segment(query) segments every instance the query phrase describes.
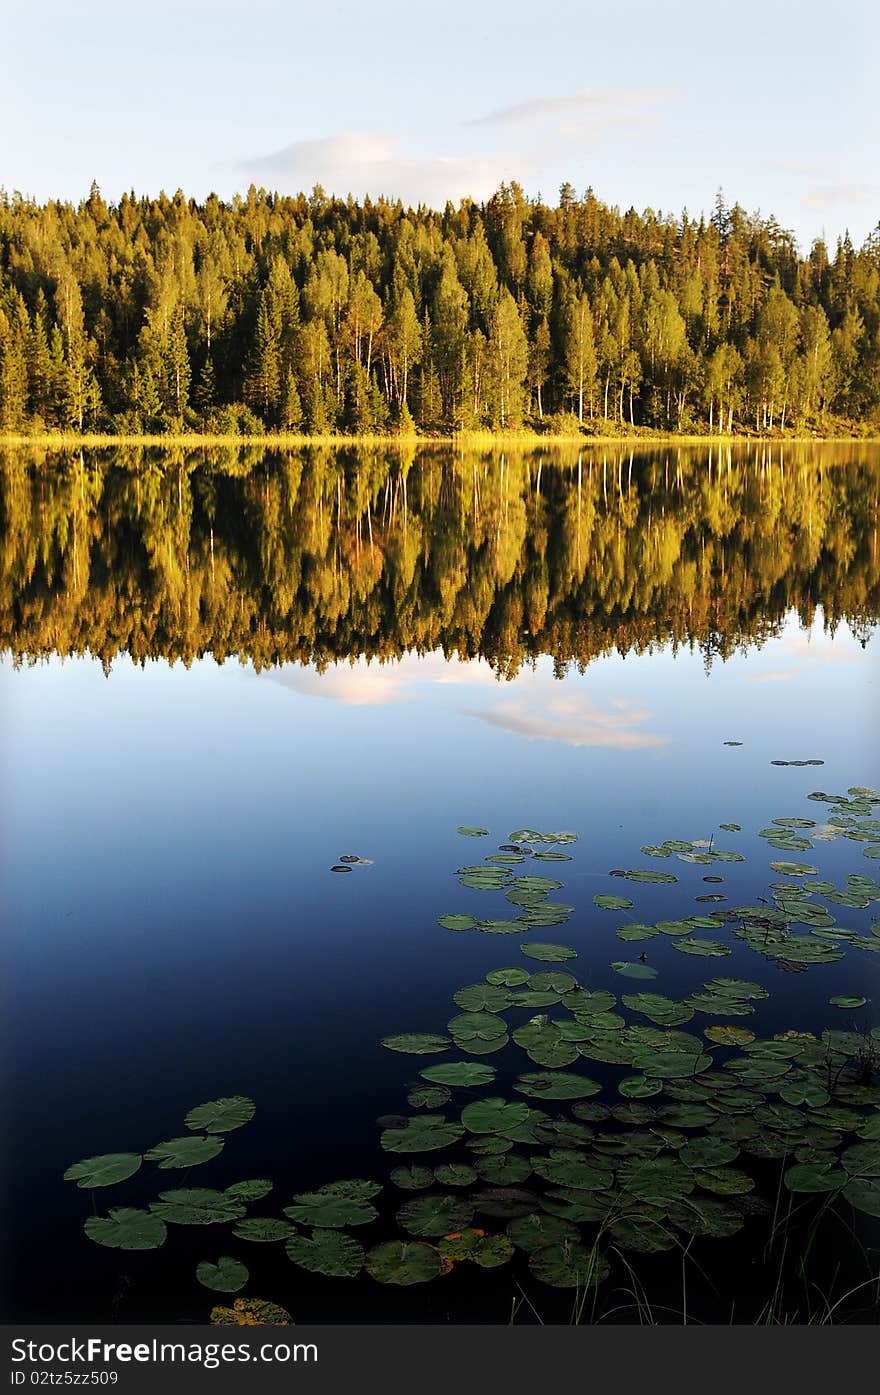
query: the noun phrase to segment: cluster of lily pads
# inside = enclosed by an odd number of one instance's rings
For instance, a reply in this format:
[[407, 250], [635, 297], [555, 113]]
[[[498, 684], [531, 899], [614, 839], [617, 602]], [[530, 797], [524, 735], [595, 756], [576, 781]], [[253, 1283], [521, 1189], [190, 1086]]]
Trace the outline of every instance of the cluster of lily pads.
[[[306, 1272], [344, 1279], [366, 1273], [381, 1283], [407, 1286], [437, 1279], [463, 1264], [489, 1269], [520, 1261], [543, 1284], [591, 1293], [606, 1277], [619, 1254], [671, 1250], [695, 1237], [727, 1238], [754, 1221], [766, 1230], [780, 1180], [792, 1203], [880, 1218], [880, 1028], [761, 1033], [759, 1015], [769, 990], [737, 976], [708, 978], [677, 999], [648, 990], [617, 994], [569, 971], [575, 948], [522, 938], [523, 956], [548, 965], [533, 972], [522, 964], [498, 967], [454, 993], [455, 1014], [436, 1032], [401, 1030], [383, 1038], [385, 1048], [419, 1060], [418, 1076], [408, 1086], [406, 1114], [383, 1117], [380, 1146], [401, 1160], [388, 1179], [398, 1194], [389, 1229], [388, 1191], [372, 1178], [340, 1179], [296, 1196], [274, 1216], [249, 1212], [273, 1190], [269, 1181], [249, 1179], [220, 1191], [186, 1186], [162, 1192], [145, 1210], [121, 1206], [86, 1220], [85, 1233], [99, 1244], [122, 1249], [153, 1249], [163, 1243], [168, 1225], [229, 1225], [238, 1243], [283, 1245], [291, 1262]], [[623, 923], [616, 932], [624, 942], [663, 938], [696, 957], [730, 954], [730, 943], [693, 934], [700, 929], [728, 932], [763, 956], [805, 967], [841, 957], [844, 947], [880, 950], [878, 926], [867, 936], [835, 924], [836, 908], [864, 909], [880, 899], [880, 885], [864, 874], [851, 874], [842, 889], [818, 879], [815, 869], [771, 864], [784, 877], [759, 904], [653, 923]], [[501, 893], [512, 907], [509, 917], [485, 918], [456, 913], [440, 918], [446, 929], [526, 936], [537, 927], [566, 924], [574, 908], [550, 897], [563, 888], [558, 878], [513, 870], [528, 859], [564, 862], [577, 835], [520, 829], [481, 863], [458, 869], [459, 884], [474, 891]], [[126, 1182], [149, 1160], [165, 1171], [214, 1161], [224, 1146], [222, 1135], [252, 1118], [253, 1102], [235, 1096], [200, 1106], [185, 1118], [189, 1133], [140, 1153], [85, 1159], [64, 1174], [83, 1188]], [[824, 825], [786, 817], [761, 834], [771, 840], [877, 837], [875, 792], [856, 786], [843, 796], [811, 795], [834, 806]], [[250, 1277], [242, 1257], [222, 1253], [197, 1265], [198, 1282], [219, 1292], [240, 1293]], [[674, 840], [642, 849], [646, 856], [725, 862], [740, 857], [705, 844]], [[614, 874], [635, 884], [676, 881], [672, 874], [618, 869]], [[651, 977], [657, 971], [638, 960], [611, 964], [623, 977]], [[634, 909], [630, 897], [595, 896], [596, 908], [620, 912]], [[867, 1000], [855, 992], [830, 999], [835, 1008], [862, 1009]], [[464, 836], [489, 837], [486, 829], [466, 827]]]

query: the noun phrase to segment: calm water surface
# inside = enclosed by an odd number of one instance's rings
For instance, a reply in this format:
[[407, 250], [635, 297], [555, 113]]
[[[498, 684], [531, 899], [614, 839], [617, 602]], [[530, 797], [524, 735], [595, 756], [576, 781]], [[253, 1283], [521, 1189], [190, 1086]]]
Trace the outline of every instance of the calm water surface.
[[[512, 868], [559, 878], [571, 918], [526, 937], [575, 947], [579, 958], [563, 965], [592, 990], [653, 991], [678, 1000], [718, 974], [760, 982], [770, 993], [742, 1023], [759, 1035], [879, 1025], [878, 955], [850, 946], [840, 960], [785, 973], [720, 923], [725, 959], [677, 954], [671, 937], [624, 944], [615, 933], [626, 921], [656, 922], [770, 898], [771, 859], [804, 858], [839, 888], [848, 874], [876, 875], [863, 838], [814, 839], [808, 853], [775, 852], [757, 833], [781, 815], [825, 820], [830, 807], [806, 796], [880, 784], [877, 730], [878, 449], [851, 445], [810, 449], [537, 455], [310, 451], [301, 455], [8, 455], [0, 473], [2, 629], [3, 1123], [4, 1312], [7, 1320], [204, 1320], [216, 1297], [194, 1280], [196, 1263], [232, 1253], [252, 1270], [246, 1293], [280, 1302], [299, 1320], [507, 1321], [523, 1287], [547, 1320], [569, 1320], [570, 1294], [537, 1282], [519, 1262], [486, 1272], [463, 1264], [438, 1283], [400, 1290], [361, 1280], [318, 1279], [289, 1264], [282, 1247], [239, 1242], [224, 1228], [170, 1226], [167, 1244], [149, 1254], [107, 1250], [84, 1237], [83, 1218], [114, 1205], [146, 1206], [163, 1187], [223, 1187], [243, 1177], [270, 1177], [275, 1191], [250, 1211], [276, 1217], [295, 1194], [350, 1175], [386, 1182], [368, 1244], [395, 1237], [394, 1208], [414, 1195], [387, 1184], [391, 1166], [442, 1162], [444, 1154], [398, 1155], [381, 1150], [379, 1116], [407, 1114], [406, 1085], [438, 1059], [384, 1050], [387, 1033], [445, 1031], [455, 991], [503, 965], [553, 970], [520, 954], [521, 938], [442, 929], [442, 914], [510, 915], [504, 893], [462, 888], [454, 871], [492, 854], [517, 829], [577, 831], [571, 861]], [[254, 1121], [228, 1136], [223, 1154], [188, 1174], [145, 1167], [127, 1183], [90, 1193], [60, 1179], [72, 1161], [178, 1137], [194, 1104], [239, 1093], [256, 1102]], [[690, 1296], [713, 1318], [749, 1301], [761, 1247], [740, 1239], [720, 1290]], [[711, 866], [645, 856], [639, 849], [668, 839], [711, 840], [745, 859]], [[657, 1304], [674, 1303], [681, 1256], [635, 1255]], [[838, 924], [869, 938], [879, 904], [834, 908]], [[510, 1046], [487, 1058], [506, 1088], [529, 1063]], [[580, 1062], [613, 1105], [625, 1067]], [[607, 874], [632, 867], [672, 872], [675, 884], [635, 884]], [[610, 967], [643, 952], [658, 978], [634, 983]], [[877, 1245], [880, 1220], [848, 1211], [862, 1244]], [[631, 896], [631, 913], [596, 908], [595, 894]], [[827, 1005], [837, 993], [866, 997], [858, 1014]], [[371, 860], [346, 875], [330, 873], [342, 853]], [[701, 1240], [714, 1266], [728, 1240]], [[462, 837], [458, 825], [481, 825], [489, 837]], [[703, 1015], [682, 1029], [699, 1035], [714, 1018]], [[770, 764], [812, 758], [822, 767]]]

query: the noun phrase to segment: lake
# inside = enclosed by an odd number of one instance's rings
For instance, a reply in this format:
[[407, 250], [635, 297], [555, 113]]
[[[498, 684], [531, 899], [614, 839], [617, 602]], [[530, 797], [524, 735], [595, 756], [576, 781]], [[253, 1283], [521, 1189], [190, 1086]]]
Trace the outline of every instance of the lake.
[[[720, 1321], [876, 1321], [880, 1199], [880, 765], [878, 671], [880, 446], [758, 444], [533, 450], [365, 449], [8, 452], [0, 458], [3, 969], [3, 1309], [6, 1322], [199, 1321], [242, 1296], [281, 1305], [297, 1322]], [[62, 1179], [73, 1163], [119, 1157]]]

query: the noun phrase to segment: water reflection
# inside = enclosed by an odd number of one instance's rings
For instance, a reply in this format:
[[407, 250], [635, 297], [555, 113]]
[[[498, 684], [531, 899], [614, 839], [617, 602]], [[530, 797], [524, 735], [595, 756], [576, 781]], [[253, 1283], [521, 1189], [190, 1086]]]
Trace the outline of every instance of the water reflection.
[[[261, 668], [291, 661], [319, 664], [362, 656], [385, 659], [411, 652], [482, 659], [508, 677], [539, 655], [552, 655], [560, 669], [612, 651], [643, 652], [656, 644], [698, 645], [708, 663], [776, 633], [791, 608], [809, 625], [820, 608], [831, 630], [844, 618], [864, 640], [880, 603], [877, 529], [880, 449], [846, 446], [536, 453], [310, 449], [299, 453], [128, 451], [0, 456], [2, 646], [18, 657], [92, 652], [107, 664], [124, 651], [136, 660], [239, 656]], [[577, 713], [578, 727], [615, 725], [636, 745], [642, 738], [639, 714]], [[571, 720], [562, 709], [548, 718], [565, 730]]]

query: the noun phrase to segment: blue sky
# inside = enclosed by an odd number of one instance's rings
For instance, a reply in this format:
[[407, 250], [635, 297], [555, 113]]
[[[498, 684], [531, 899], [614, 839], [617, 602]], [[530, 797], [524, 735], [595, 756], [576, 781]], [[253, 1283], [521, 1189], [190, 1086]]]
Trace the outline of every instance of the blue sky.
[[431, 7], [408, 0], [307, 4], [299, 0], [154, 0], [150, 5], [104, 0], [46, 0], [38, 9], [19, 0], [2, 0], [0, 13], [9, 44], [0, 99], [0, 184], [8, 190], [79, 199], [96, 177], [108, 199], [125, 190], [231, 194], [254, 183], [290, 192], [319, 183], [336, 194], [384, 193], [441, 206], [447, 198], [487, 197], [502, 179], [518, 179], [528, 192], [554, 201], [564, 178], [617, 205], [697, 213], [710, 210], [718, 187], [751, 211], [773, 212], [806, 245], [823, 233], [831, 241], [847, 227], [858, 244], [880, 221], [880, 119], [875, 80], [880, 62], [880, 5], [862, 0], [831, 7], [814, 0], [635, 0], [453, 0]]

